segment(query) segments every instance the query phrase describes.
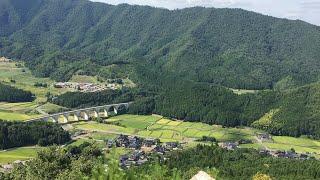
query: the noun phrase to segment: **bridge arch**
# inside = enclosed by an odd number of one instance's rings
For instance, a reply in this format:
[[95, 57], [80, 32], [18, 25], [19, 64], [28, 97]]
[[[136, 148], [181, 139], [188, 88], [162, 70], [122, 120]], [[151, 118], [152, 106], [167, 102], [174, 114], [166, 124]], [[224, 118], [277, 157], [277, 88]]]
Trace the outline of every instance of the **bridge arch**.
[[80, 119], [89, 120], [90, 120], [90, 117], [98, 117], [101, 115], [101, 111], [103, 112], [105, 117], [108, 117], [108, 115], [121, 113], [127, 111], [130, 104], [131, 103], [122, 103], [120, 104], [114, 104], [110, 105], [100, 106], [90, 108], [80, 109], [66, 112], [56, 113], [58, 114], [53, 114], [41, 117], [28, 120], [27, 121], [27, 122], [38, 121], [50, 121], [50, 118], [53, 122], [58, 123], [66, 123], [70, 121], [79, 121]]
[[127, 112], [128, 108], [125, 104], [121, 104], [116, 107], [117, 113], [118, 114], [125, 114]]

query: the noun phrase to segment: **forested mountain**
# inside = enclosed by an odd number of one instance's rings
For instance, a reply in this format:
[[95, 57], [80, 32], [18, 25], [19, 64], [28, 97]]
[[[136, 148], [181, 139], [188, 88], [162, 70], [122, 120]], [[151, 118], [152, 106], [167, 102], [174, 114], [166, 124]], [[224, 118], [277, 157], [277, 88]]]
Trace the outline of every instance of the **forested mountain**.
[[[67, 80], [75, 73], [100, 76], [107, 78], [128, 77], [136, 82], [140, 89], [136, 92], [106, 92], [98, 94], [68, 93], [55, 99], [55, 103], [73, 108], [113, 101], [135, 100], [138, 105], [131, 108], [132, 113], [157, 113], [174, 118], [220, 124], [228, 126], [251, 125], [265, 129], [275, 134], [283, 134], [297, 136], [303, 134], [320, 137], [319, 116], [319, 84], [305, 85], [320, 80], [320, 27], [300, 21], [280, 19], [238, 9], [221, 9], [197, 7], [171, 11], [163, 9], [141, 6], [120, 5], [116, 6], [82, 0], [0, 0], [0, 54], [10, 58], [24, 60], [27, 66], [32, 69], [34, 74], [40, 76], [48, 76], [57, 80]], [[236, 95], [219, 85], [236, 88], [267, 89], [273, 88], [274, 90], [251, 95]], [[88, 96], [81, 101], [73, 100]], [[300, 85], [304, 86], [290, 90]]]
[[129, 113], [136, 114], [160, 114], [166, 117], [188, 121], [201, 122], [209, 124], [217, 124], [229, 127], [242, 126], [253, 126], [267, 131], [275, 135], [286, 135], [298, 137], [304, 135], [319, 139], [320, 137], [320, 113], [319, 109], [320, 105], [320, 84], [316, 83], [284, 91], [271, 90], [261, 91], [257, 93], [237, 95], [230, 90], [220, 86], [210, 85], [203, 83], [193, 83], [189, 81], [177, 81], [166, 79], [167, 85], [165, 85], [160, 81], [158, 81], [160, 88], [152, 90], [135, 88], [112, 92], [108, 91], [97, 93], [92, 93], [72, 92], [63, 94], [52, 99], [54, 103], [70, 108], [75, 108], [88, 107], [98, 105], [133, 101], [129, 109]]
[[270, 17], [238, 9], [192, 8], [171, 11], [167, 10], [142, 6], [119, 5], [115, 6], [82, 0], [0, 0], [0, 54], [12, 58], [25, 60], [36, 75], [43, 76], [49, 76], [55, 79], [64, 80], [70, 78], [72, 74], [80, 70], [86, 74], [95, 74], [105, 77], [129, 76], [142, 84], [141, 76], [146, 77], [172, 75], [202, 82], [208, 82], [236, 88], [246, 88], [261, 89], [277, 87], [288, 87], [305, 84], [319, 80], [320, 64], [320, 28], [301, 21], [294, 21]]

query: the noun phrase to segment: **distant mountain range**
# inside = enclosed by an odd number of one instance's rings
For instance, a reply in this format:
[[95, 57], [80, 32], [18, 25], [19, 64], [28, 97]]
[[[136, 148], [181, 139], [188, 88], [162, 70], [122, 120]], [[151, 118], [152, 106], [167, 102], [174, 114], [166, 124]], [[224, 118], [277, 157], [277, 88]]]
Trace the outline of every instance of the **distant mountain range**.
[[0, 55], [15, 59], [24, 60], [37, 76], [49, 76], [55, 79], [66, 80], [76, 73], [95, 75], [107, 78], [129, 76], [136, 81], [144, 83], [140, 78], [147, 75], [149, 77], [173, 76], [200, 82], [206, 82], [234, 88], [254, 89], [285, 88], [294, 87], [318, 81], [320, 77], [320, 27], [303, 22], [275, 18], [239, 9], [192, 8], [171, 11], [143, 6], [120, 5], [116, 6], [82, 0], [0, 0]]

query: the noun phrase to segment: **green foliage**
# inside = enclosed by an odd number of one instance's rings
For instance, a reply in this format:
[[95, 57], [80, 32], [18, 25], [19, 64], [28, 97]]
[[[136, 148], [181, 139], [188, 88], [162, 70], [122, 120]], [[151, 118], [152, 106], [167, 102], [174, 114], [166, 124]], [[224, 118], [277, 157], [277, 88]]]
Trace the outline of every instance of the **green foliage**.
[[154, 111], [155, 107], [155, 105], [154, 98], [150, 97], [146, 97], [148, 98], [140, 98], [136, 99], [134, 103], [130, 105], [129, 112], [129, 113], [134, 114], [142, 114], [140, 115], [150, 114]]
[[[172, 74], [197, 81], [219, 84], [230, 87], [246, 89], [255, 89], [272, 88], [275, 83], [293, 85], [303, 84], [319, 80], [319, 58], [320, 28], [300, 21], [293, 21], [266, 16], [238, 9], [226, 9], [204, 8], [198, 7], [172, 11], [148, 7], [124, 5], [114, 6], [82, 0], [75, 1], [71, 0], [32, 0], [27, 2], [23, 0], [0, 0], [0, 53], [11, 58], [25, 60], [28, 67], [32, 69], [35, 74], [41, 76], [49, 76], [54, 79], [67, 80], [80, 70], [87, 75], [98, 75], [105, 78], [132, 77], [145, 84], [141, 76], [149, 77], [153, 82], [158, 77], [163, 77]], [[151, 72], [151, 76], [146, 76], [145, 72]], [[288, 84], [286, 77], [292, 78]]]
[[191, 121], [199, 121], [211, 124], [219, 124], [227, 126], [235, 126], [246, 125], [258, 118], [268, 111], [268, 109], [274, 105], [276, 100], [271, 98], [276, 93], [264, 93], [249, 95], [237, 95], [223, 87], [215, 86], [204, 84], [198, 84], [189, 82], [181, 83], [177, 82], [163, 88], [156, 100], [155, 105], [155, 112], [164, 116]]
[[181, 151], [174, 152], [169, 155], [166, 161], [160, 163], [156, 160], [139, 167], [132, 167], [125, 171], [120, 171], [118, 163], [116, 160], [109, 161], [106, 170], [102, 167], [93, 173], [93, 179], [137, 179], [147, 180], [156, 179], [162, 180], [177, 179], [190, 179], [201, 170], [207, 172], [217, 179], [260, 179], [297, 179], [318, 179], [320, 176], [319, 172], [320, 164], [318, 160], [298, 160], [279, 158], [274, 158], [269, 156], [261, 155], [256, 150], [240, 149], [233, 151], [228, 151], [215, 146], [209, 146], [199, 145], [194, 148]]
[[[320, 28], [300, 21], [293, 21], [266, 16], [238, 9], [191, 8], [172, 11], [148, 7], [124, 5], [114, 6], [82, 0], [29, 0], [0, 0], [0, 54], [15, 59], [23, 60], [35, 75], [62, 81], [67, 80], [80, 71], [82, 75], [96, 75], [105, 79], [130, 78], [143, 88], [152, 93], [137, 96], [130, 93], [122, 92], [81, 93], [68, 93], [58, 97], [55, 103], [71, 108], [116, 102], [137, 100], [131, 109], [131, 113], [142, 114], [158, 113], [169, 117], [229, 126], [250, 125], [272, 109], [281, 109], [271, 118], [271, 125], [267, 127], [258, 126], [275, 134], [297, 136], [304, 134], [316, 137], [320, 135], [318, 94], [315, 88], [303, 87], [296, 90], [283, 93], [272, 91], [237, 96], [225, 88], [204, 84], [207, 83], [241, 89], [271, 89], [284, 90], [319, 80], [320, 66], [319, 60]], [[199, 85], [193, 82], [205, 82]]]
[[[111, 104], [116, 103], [120, 103], [129, 102], [133, 100], [133, 91], [129, 89], [123, 89], [121, 90], [106, 90], [98, 92], [68, 92], [57, 97], [52, 99], [52, 102], [58, 105], [59, 105], [70, 108], [88, 107], [93, 106]], [[124, 111], [123, 106], [119, 113], [123, 113]]]
[[170, 169], [176, 168], [182, 172], [187, 172], [194, 168], [204, 169], [207, 168], [215, 168], [219, 171], [217, 179], [250, 179], [258, 173], [268, 174], [271, 177], [278, 179], [320, 179], [319, 169], [320, 167], [320, 162], [316, 160], [297, 160], [281, 158], [275, 158], [268, 156], [258, 154], [257, 150], [243, 149], [238, 149], [234, 151], [228, 151], [215, 146], [208, 146], [198, 145], [196, 148], [185, 150], [181, 152], [175, 152], [171, 155], [169, 157], [165, 164]]
[[31, 92], [22, 90], [11, 86], [0, 83], [0, 101], [5, 102], [30, 102], [34, 100], [34, 96]]
[[18, 122], [4, 121], [0, 121], [0, 149], [5, 149], [30, 145], [34, 145], [38, 144], [42, 146], [46, 146], [56, 144], [63, 144], [70, 141], [70, 136], [68, 132], [62, 129], [62, 127], [56, 124], [44, 122], [34, 122], [30, 123]]
[[279, 110], [274, 113], [269, 119], [267, 125], [259, 121], [255, 122], [253, 125], [258, 128], [265, 129], [274, 134], [284, 135], [288, 135], [298, 137], [302, 135], [307, 135], [316, 138], [320, 138], [320, 120], [319, 122], [320, 114], [319, 108], [320, 106], [320, 84], [311, 84], [295, 89], [287, 91], [283, 93], [283, 97], [279, 104]]
[[63, 148], [54, 146], [40, 151], [35, 158], [29, 161], [24, 165], [20, 164], [16, 164], [12, 172], [8, 174], [5, 174], [3, 179], [13, 180], [14, 179], [41, 179], [45, 180], [58, 179], [68, 179], [72, 180], [83, 179], [88, 179], [91, 175], [93, 169], [97, 167], [97, 164], [101, 163], [102, 152], [93, 144], [84, 143], [79, 146], [73, 146], [68, 149]]

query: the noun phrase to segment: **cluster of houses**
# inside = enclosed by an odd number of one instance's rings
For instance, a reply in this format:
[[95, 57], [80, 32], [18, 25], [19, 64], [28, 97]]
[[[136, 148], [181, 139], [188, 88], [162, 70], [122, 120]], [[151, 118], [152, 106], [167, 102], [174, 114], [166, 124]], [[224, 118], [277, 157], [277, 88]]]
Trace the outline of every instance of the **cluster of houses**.
[[104, 85], [100, 84], [86, 83], [66, 82], [57, 82], [59, 83], [55, 83], [54, 86], [56, 88], [60, 88], [73, 89], [77, 91], [84, 92], [95, 92], [102, 91], [108, 89], [115, 89], [118, 87], [115, 84], [111, 85], [112, 84]]
[[108, 148], [117, 147], [122, 147], [127, 148], [132, 150], [130, 153], [120, 156], [119, 162], [121, 167], [124, 168], [128, 168], [132, 166], [138, 166], [143, 164], [147, 162], [152, 158], [154, 154], [157, 154], [164, 158], [163, 156], [168, 152], [175, 150], [182, 149], [182, 145], [181, 144], [177, 142], [172, 142], [162, 143], [161, 144], [159, 139], [146, 139], [135, 136], [120, 135], [115, 139], [110, 139], [106, 141], [107, 145]]
[[270, 134], [266, 133], [259, 133], [261, 134], [257, 134], [256, 136], [259, 141], [263, 142], [267, 141], [271, 141], [272, 140], [272, 136]]
[[266, 155], [270, 155], [274, 157], [282, 158], [299, 159], [304, 160], [309, 159], [312, 157], [307, 154], [299, 154], [293, 151], [282, 151], [278, 150], [276, 151], [268, 150], [262, 149], [264, 150], [260, 150], [259, 153], [262, 154]]
[[221, 142], [223, 143], [218, 143], [219, 147], [229, 150], [234, 150], [239, 147], [239, 143], [237, 142]]
[[[299, 154], [293, 151], [289, 151], [269, 150], [263, 149], [258, 152], [261, 154], [268, 155], [279, 158], [283, 158], [298, 159], [305, 160], [311, 158], [311, 156], [307, 154]], [[219, 143], [219, 146], [222, 148], [229, 150], [234, 150], [237, 148], [239, 148], [239, 145], [242, 143], [236, 142], [222, 142], [224, 143]]]
[[[258, 152], [261, 154], [268, 155], [279, 158], [302, 159], [300, 160], [304, 160], [313, 157], [309, 155], [311, 154], [299, 154], [295, 152], [292, 150], [288, 151], [272, 150], [263, 149]], [[239, 147], [240, 144], [248, 144], [253, 142], [249, 140], [239, 140], [241, 141], [233, 142], [226, 142], [218, 143], [218, 145], [222, 148], [229, 150], [234, 150]], [[266, 134], [257, 134], [257, 140], [263, 142], [272, 140], [272, 138], [270, 134], [264, 133]]]
[[11, 62], [11, 60], [7, 58], [3, 57], [0, 57], [0, 62]]
[[243, 140], [239, 140], [235, 142], [226, 142], [218, 143], [219, 147], [229, 150], [234, 150], [239, 147], [240, 144], [251, 144], [252, 142], [251, 140], [241, 139]]

